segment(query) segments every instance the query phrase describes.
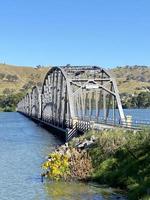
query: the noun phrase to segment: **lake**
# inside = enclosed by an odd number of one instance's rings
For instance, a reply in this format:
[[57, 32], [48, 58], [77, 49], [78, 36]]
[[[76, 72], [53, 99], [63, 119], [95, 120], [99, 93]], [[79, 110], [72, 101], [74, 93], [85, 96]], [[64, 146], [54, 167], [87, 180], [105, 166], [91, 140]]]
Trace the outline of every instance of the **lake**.
[[1, 111], [0, 116], [0, 170], [1, 174], [0, 181], [0, 199], [3, 200], [103, 200], [107, 199], [112, 200], [119, 199], [124, 200], [125, 198], [119, 191], [97, 185], [93, 183], [86, 184], [80, 183], [48, 182], [44, 181], [42, 184], [40, 175], [41, 173], [41, 165], [48, 153], [54, 150], [55, 147], [62, 143], [56, 137], [44, 129], [40, 127], [32, 121], [20, 114], [15, 112], [13, 113], [2, 113]]
[[134, 119], [143, 120], [150, 120], [150, 109], [124, 109], [125, 116], [126, 115], [131, 115]]

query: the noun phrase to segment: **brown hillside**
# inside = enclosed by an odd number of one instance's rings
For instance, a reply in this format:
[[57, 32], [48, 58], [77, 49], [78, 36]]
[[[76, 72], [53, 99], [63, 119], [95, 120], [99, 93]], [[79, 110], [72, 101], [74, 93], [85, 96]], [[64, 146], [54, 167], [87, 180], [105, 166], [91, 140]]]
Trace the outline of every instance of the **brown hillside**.
[[[26, 91], [31, 88], [36, 84], [40, 85], [42, 83], [45, 76], [49, 68], [43, 68], [45, 67], [39, 68], [27, 67], [8, 65], [4, 64], [0, 64], [0, 94], [3, 94], [8, 88], [11, 92], [16, 93]], [[130, 93], [128, 94], [138, 93], [142, 91], [150, 91], [150, 67], [142, 66], [126, 66], [124, 67], [117, 67], [110, 70], [114, 75], [116, 78], [120, 93]]]
[[118, 67], [114, 68], [111, 70], [115, 76], [117, 81], [117, 84], [119, 88], [120, 93], [128, 93], [132, 94], [135, 93], [139, 93], [143, 91], [150, 91], [150, 67], [144, 66], [126, 66], [124, 67]]
[[23, 67], [8, 65], [0, 64], [0, 94], [3, 94], [3, 91], [7, 88], [13, 92], [16, 93], [29, 88], [37, 84], [41, 84], [43, 81], [44, 77], [48, 70], [48, 68], [39, 68], [27, 67]]

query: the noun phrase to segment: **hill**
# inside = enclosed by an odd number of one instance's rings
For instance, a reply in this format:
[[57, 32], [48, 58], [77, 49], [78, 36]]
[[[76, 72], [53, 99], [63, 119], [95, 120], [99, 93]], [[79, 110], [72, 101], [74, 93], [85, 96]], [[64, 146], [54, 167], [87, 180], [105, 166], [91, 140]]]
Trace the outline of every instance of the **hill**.
[[26, 91], [31, 88], [35, 85], [41, 85], [46, 74], [48, 70], [48, 68], [43, 68], [37, 67], [39, 68], [27, 67], [17, 66], [2, 64], [0, 64], [0, 95], [8, 93], [15, 93], [22, 92]]
[[[4, 64], [0, 64], [0, 95], [2, 95], [6, 93], [15, 93], [22, 92], [26, 91], [31, 88], [35, 85], [41, 85], [45, 76], [45, 75], [49, 69], [50, 68], [46, 68], [38, 66], [34, 68], [32, 67], [27, 67], [8, 65]], [[138, 66], [137, 65], [133, 66], [116, 67], [110, 70], [110, 71], [116, 78], [118, 87], [121, 94], [128, 94], [130, 95], [137, 94], [144, 91], [150, 91], [150, 67], [144, 66]]]
[[111, 70], [111, 71], [114, 75], [116, 78], [120, 93], [137, 94], [141, 92], [143, 92], [150, 91], [150, 67], [146, 66], [140, 66], [134, 65], [136, 66], [132, 66], [116, 67]]

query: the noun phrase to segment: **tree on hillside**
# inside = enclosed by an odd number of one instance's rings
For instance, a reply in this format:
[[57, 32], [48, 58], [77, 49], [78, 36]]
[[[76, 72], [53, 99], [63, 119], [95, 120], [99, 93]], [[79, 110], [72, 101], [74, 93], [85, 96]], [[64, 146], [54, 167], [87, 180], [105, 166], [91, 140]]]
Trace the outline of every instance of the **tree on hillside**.
[[8, 88], [6, 88], [3, 90], [3, 94], [6, 95], [6, 96], [11, 94], [12, 92], [13, 91]]
[[2, 80], [5, 76], [5, 74], [4, 73], [0, 73], [0, 80]]
[[11, 82], [15, 82], [19, 79], [17, 75], [10, 75], [9, 73], [6, 77], [7, 80]]
[[143, 92], [139, 93], [139, 95], [137, 97], [137, 107], [140, 108], [145, 108], [150, 107], [150, 92]]

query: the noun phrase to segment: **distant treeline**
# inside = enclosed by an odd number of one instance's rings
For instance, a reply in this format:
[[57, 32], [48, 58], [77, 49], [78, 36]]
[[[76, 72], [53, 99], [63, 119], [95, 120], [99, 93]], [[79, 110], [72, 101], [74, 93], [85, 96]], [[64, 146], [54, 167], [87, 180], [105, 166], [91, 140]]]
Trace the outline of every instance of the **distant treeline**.
[[[122, 104], [123, 108], [150, 108], [150, 92], [140, 92], [142, 93], [132, 95], [128, 94], [125, 93], [121, 94]], [[17, 103], [24, 97], [25, 93], [19, 93], [17, 94], [9, 94], [1, 95], [0, 98], [0, 111], [8, 112], [12, 112], [16, 110]]]
[[150, 92], [142, 92], [138, 94], [132, 94], [122, 93], [121, 96], [123, 108], [150, 108]]
[[2, 95], [0, 97], [0, 111], [7, 112], [12, 112], [16, 110], [16, 106], [19, 101], [21, 100], [24, 95], [24, 93], [20, 93], [16, 94]]

